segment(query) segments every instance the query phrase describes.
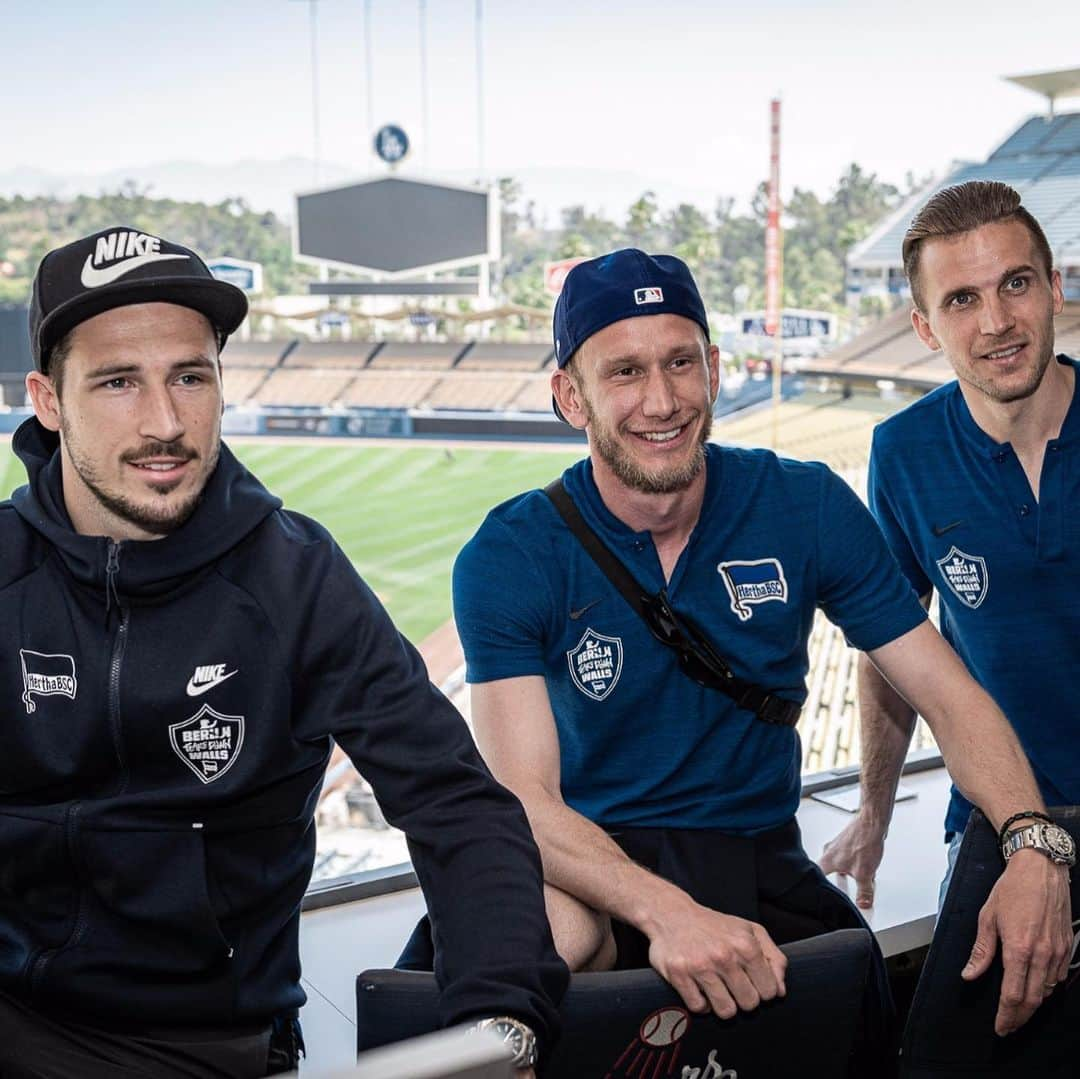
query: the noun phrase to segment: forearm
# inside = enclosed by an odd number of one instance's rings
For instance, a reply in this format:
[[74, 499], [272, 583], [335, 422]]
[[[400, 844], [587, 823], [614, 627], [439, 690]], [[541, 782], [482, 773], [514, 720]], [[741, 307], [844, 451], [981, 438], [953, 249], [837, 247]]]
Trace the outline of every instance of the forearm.
[[955, 653], [932, 627], [927, 624], [878, 650], [871, 656], [893, 685], [927, 721], [933, 731], [953, 781], [971, 802], [978, 805], [996, 827], [1007, 817], [1022, 810], [1044, 808], [1033, 773], [1013, 729], [993, 700], [972, 678]]
[[649, 934], [659, 920], [692, 902], [685, 892], [635, 863], [603, 829], [542, 789], [518, 790], [540, 850], [546, 882], [575, 897], [593, 909], [606, 913]]
[[891, 685], [866, 655], [860, 655], [858, 665], [859, 708], [860, 718], [861, 790], [860, 813], [867, 822], [886, 832], [891, 816], [897, 787], [913, 732], [916, 718], [915, 710]]

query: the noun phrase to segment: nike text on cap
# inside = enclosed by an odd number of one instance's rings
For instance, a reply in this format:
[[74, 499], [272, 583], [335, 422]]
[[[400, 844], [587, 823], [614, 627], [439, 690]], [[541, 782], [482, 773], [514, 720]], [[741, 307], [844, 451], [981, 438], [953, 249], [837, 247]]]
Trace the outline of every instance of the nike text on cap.
[[[689, 269], [681, 259], [670, 255], [649, 255], [639, 249], [627, 248], [577, 264], [567, 275], [554, 309], [553, 334], [557, 365], [564, 368], [574, 353], [587, 338], [614, 322], [633, 317], [663, 314], [676, 314], [696, 321], [709, 340], [708, 321], [703, 301]], [[563, 418], [553, 401], [555, 414]]]
[[242, 290], [214, 278], [201, 258], [190, 249], [130, 227], [117, 225], [53, 250], [42, 259], [33, 282], [29, 324], [32, 351], [37, 369], [46, 373], [50, 354], [57, 343], [81, 322], [116, 307], [143, 303], [164, 302], [189, 307], [204, 314], [216, 331], [220, 348], [246, 317], [248, 305]]

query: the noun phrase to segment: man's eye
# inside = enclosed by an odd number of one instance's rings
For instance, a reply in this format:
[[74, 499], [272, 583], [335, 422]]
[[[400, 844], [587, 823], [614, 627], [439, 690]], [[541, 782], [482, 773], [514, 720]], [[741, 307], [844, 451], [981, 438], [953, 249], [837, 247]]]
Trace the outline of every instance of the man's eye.
[[113, 389], [122, 389], [129, 385], [128, 379], [124, 377], [115, 377], [117, 378], [110, 379], [103, 384], [106, 388]]
[[1028, 284], [1028, 278], [1024, 276], [1016, 276], [1008, 282], [1008, 287], [1010, 291], [1022, 291]]
[[962, 307], [969, 306], [972, 300], [972, 295], [969, 293], [961, 293], [954, 296], [950, 302], [953, 307]]

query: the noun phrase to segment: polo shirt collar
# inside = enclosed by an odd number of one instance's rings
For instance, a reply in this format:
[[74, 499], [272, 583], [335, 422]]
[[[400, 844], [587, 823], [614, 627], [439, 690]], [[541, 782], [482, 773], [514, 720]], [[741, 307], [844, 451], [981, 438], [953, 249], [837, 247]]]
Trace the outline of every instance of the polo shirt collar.
[[[950, 410], [956, 426], [975, 451], [989, 458], [998, 456], [1009, 444], [996, 442], [975, 421], [957, 381], [953, 388], [950, 404]], [[1051, 441], [1061, 445], [1069, 444], [1080, 439], [1080, 364], [1065, 354], [1058, 354], [1056, 358], [1058, 363], [1071, 365], [1075, 372], [1073, 397], [1063, 422], [1059, 438]]]
[[[614, 549], [641, 550], [644, 542], [651, 544], [652, 540], [650, 531], [635, 531], [614, 515], [603, 501], [596, 483], [591, 459], [587, 458], [576, 466], [572, 466], [564, 475], [564, 484], [590, 526]], [[710, 505], [720, 481], [721, 467], [721, 447], [709, 442], [705, 447], [706, 487], [703, 500], [703, 507]], [[696, 535], [700, 524], [700, 518], [691, 536]]]

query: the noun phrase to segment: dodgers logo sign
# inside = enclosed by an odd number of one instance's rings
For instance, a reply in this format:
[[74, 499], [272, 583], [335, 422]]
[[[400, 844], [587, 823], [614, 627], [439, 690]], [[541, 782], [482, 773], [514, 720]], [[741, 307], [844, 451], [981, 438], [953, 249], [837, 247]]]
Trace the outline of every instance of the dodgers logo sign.
[[743, 623], [752, 617], [752, 606], [771, 601], [786, 603], [788, 599], [788, 587], [781, 563], [776, 557], [755, 560], [721, 562], [717, 569], [723, 580], [730, 598], [732, 610]]
[[47, 654], [20, 648], [20, 658], [24, 690], [21, 698], [28, 714], [34, 714], [37, 706], [33, 696], [62, 695], [74, 700], [76, 696], [77, 686], [74, 658], [65, 654]]
[[621, 639], [600, 634], [589, 628], [575, 647], [566, 653], [571, 677], [578, 689], [594, 701], [603, 701], [611, 692], [617, 683], [622, 669], [623, 651]]
[[196, 714], [183, 722], [170, 725], [169, 730], [170, 743], [174, 751], [205, 785], [224, 775], [236, 760], [242, 746], [244, 734], [244, 717], [223, 715], [205, 703]]
[[936, 563], [947, 586], [969, 609], [977, 609], [987, 596], [989, 584], [987, 566], [984, 558], [967, 554], [953, 545], [947, 554]]

